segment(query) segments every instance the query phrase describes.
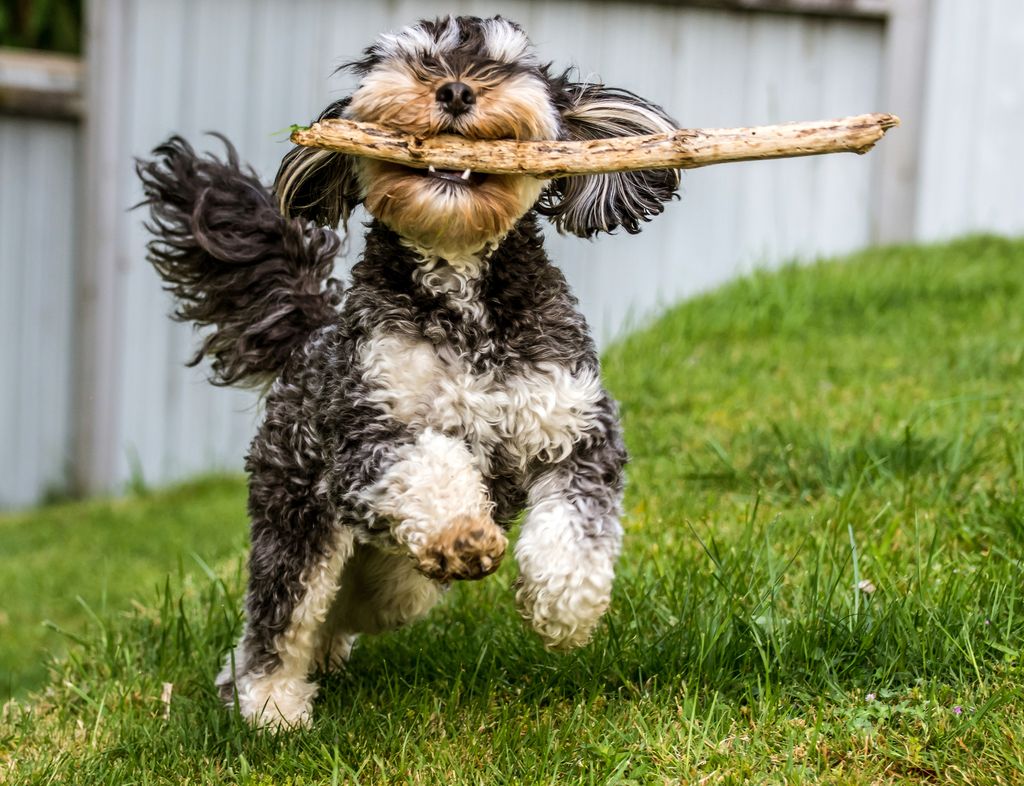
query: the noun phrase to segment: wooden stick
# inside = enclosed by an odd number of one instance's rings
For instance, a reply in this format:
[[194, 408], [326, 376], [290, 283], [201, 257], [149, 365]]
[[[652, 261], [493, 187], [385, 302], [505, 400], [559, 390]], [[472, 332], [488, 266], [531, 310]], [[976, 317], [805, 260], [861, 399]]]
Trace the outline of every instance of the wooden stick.
[[900, 124], [899, 118], [890, 114], [868, 114], [833, 120], [744, 128], [708, 129], [680, 129], [671, 133], [580, 141], [549, 141], [473, 140], [449, 135], [421, 138], [396, 132], [378, 125], [339, 119], [326, 120], [293, 131], [291, 138], [294, 143], [421, 168], [431, 165], [442, 170], [471, 170], [484, 173], [532, 175], [539, 178], [648, 169], [675, 168], [686, 169], [721, 163], [848, 152], [862, 154], [870, 150], [888, 129]]

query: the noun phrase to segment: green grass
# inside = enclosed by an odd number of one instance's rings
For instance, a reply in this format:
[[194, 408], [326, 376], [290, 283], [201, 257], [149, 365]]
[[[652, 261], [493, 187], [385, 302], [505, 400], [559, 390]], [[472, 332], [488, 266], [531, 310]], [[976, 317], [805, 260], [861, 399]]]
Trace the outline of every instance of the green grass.
[[[143, 600], [131, 608], [108, 601], [41, 693], [9, 710], [0, 732], [0, 771], [17, 783], [664, 783], [668, 782], [1013, 783], [1024, 773], [1024, 565], [1024, 242], [976, 237], [947, 246], [875, 250], [835, 263], [754, 276], [676, 309], [606, 353], [606, 382], [620, 400], [633, 459], [626, 503], [627, 540], [612, 610], [592, 645], [570, 656], [548, 655], [520, 626], [508, 590], [515, 566], [482, 583], [459, 585], [426, 623], [360, 642], [348, 674], [324, 680], [314, 729], [276, 737], [252, 731], [218, 705], [211, 687], [221, 654], [237, 633], [241, 564], [238, 553], [214, 562], [215, 576], [184, 563], [182, 576], [156, 595], [146, 591], [162, 581], [152, 565], [124, 582], [117, 595]], [[206, 539], [210, 509], [221, 507], [226, 544], [240, 540], [241, 487], [227, 483], [181, 515], [193, 492], [57, 510], [68, 521], [87, 514], [106, 543], [154, 538], [144, 519], [163, 517], [164, 538]], [[27, 598], [39, 564], [25, 545], [12, 568], [4, 552], [5, 594]], [[67, 546], [39, 536], [56, 574], [68, 560]], [[46, 511], [2, 523], [4, 534], [50, 520]], [[175, 686], [168, 720], [159, 697], [164, 681]]]
[[244, 483], [238, 478], [207, 478], [167, 492], [115, 500], [57, 504], [31, 512], [0, 517], [0, 696], [0, 700], [43, 686], [47, 676], [45, 652], [61, 651], [68, 634], [79, 636], [92, 616], [109, 617], [137, 603], [150, 603], [170, 575], [180, 578], [187, 572], [196, 572], [200, 563], [214, 564], [238, 553], [245, 541], [246, 520]]

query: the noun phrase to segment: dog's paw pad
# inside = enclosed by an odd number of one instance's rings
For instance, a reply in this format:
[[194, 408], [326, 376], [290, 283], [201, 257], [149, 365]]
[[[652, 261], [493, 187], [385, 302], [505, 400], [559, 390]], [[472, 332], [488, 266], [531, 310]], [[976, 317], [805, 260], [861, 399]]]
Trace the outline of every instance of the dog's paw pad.
[[499, 567], [507, 546], [507, 539], [503, 531], [488, 517], [461, 516], [454, 520], [434, 538], [423, 544], [418, 554], [418, 569], [430, 578], [444, 582], [455, 580], [472, 580], [484, 578]]

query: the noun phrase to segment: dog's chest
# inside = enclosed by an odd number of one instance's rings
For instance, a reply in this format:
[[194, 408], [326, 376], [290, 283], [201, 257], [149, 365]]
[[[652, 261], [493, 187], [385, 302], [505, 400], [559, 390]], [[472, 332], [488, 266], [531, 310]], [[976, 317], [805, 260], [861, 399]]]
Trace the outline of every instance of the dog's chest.
[[603, 394], [596, 373], [587, 371], [575, 376], [559, 365], [540, 363], [512, 369], [476, 371], [446, 345], [437, 346], [425, 340], [379, 333], [365, 343], [360, 359], [366, 381], [371, 385], [370, 400], [388, 416], [395, 418], [417, 432], [430, 428], [465, 440], [485, 472], [498, 446], [523, 470], [534, 459], [552, 463], [566, 457], [592, 420]]

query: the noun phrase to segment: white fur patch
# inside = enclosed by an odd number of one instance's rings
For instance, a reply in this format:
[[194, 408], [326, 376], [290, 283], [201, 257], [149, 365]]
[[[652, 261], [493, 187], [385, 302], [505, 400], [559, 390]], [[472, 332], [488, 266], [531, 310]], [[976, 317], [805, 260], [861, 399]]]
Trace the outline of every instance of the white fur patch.
[[464, 443], [429, 428], [421, 433], [415, 442], [398, 449], [397, 459], [374, 485], [363, 493], [363, 497], [376, 513], [392, 521], [392, 534], [397, 542], [415, 551], [426, 545], [434, 535], [459, 517], [487, 518], [492, 508], [483, 479]]
[[[398, 59], [423, 57], [423, 55], [442, 56], [458, 46], [461, 31], [457, 18], [448, 18], [446, 25], [437, 31], [436, 37], [420, 25], [409, 26], [397, 32], [391, 32], [381, 35], [376, 46], [383, 55]], [[530, 65], [538, 65], [538, 59], [528, 38], [523, 31], [507, 20], [499, 18], [491, 18], [482, 20], [486, 53], [493, 59], [509, 63], [520, 63]]]
[[307, 679], [322, 646], [320, 640], [325, 622], [337, 591], [343, 567], [353, 552], [354, 536], [351, 529], [345, 528], [339, 531], [332, 552], [303, 577], [304, 595], [293, 610], [288, 628], [274, 641], [281, 663], [270, 673], [249, 673], [246, 668], [247, 657], [244, 648], [244, 635], [234, 653], [229, 653], [224, 668], [217, 679], [217, 684], [229, 684], [236, 673], [235, 689], [241, 715], [254, 725], [274, 729], [307, 726], [311, 719], [312, 704], [318, 687]]
[[485, 41], [485, 47], [489, 56], [495, 60], [506, 62], [533, 65], [537, 64], [537, 59], [532, 50], [531, 43], [523, 31], [505, 19], [498, 18], [484, 19], [482, 25]]
[[464, 360], [451, 351], [424, 341], [384, 333], [375, 336], [364, 346], [361, 358], [365, 380], [371, 384], [370, 400], [386, 412], [416, 430], [432, 429], [468, 442], [480, 469], [487, 470], [491, 448], [501, 443], [524, 469], [535, 456], [551, 464], [567, 457], [593, 418], [603, 394], [597, 373], [585, 372], [575, 377], [559, 364], [541, 363], [501, 380], [493, 373], [476, 374]]
[[460, 30], [455, 19], [449, 18], [445, 26], [438, 30], [436, 37], [421, 25], [409, 26], [397, 32], [391, 32], [381, 35], [377, 44], [382, 54], [398, 59], [415, 58], [427, 54], [435, 56], [440, 55], [454, 48], [458, 43]]
[[[309, 681], [304, 673], [301, 677], [294, 671], [278, 670], [266, 675], [242, 675], [236, 679], [236, 690], [240, 713], [253, 726], [275, 730], [282, 730], [309, 726], [311, 722], [313, 701], [318, 690], [317, 685]], [[230, 679], [231, 664], [227, 664], [222, 675]], [[236, 661], [236, 669], [240, 668]]]
[[555, 650], [567, 650], [585, 645], [610, 602], [615, 566], [621, 540], [621, 530], [616, 520], [606, 520], [606, 531], [598, 538], [588, 537], [581, 526], [580, 513], [571, 503], [557, 496], [539, 501], [531, 506], [514, 550], [520, 571], [516, 602], [521, 614], [541, 637], [546, 647]]

